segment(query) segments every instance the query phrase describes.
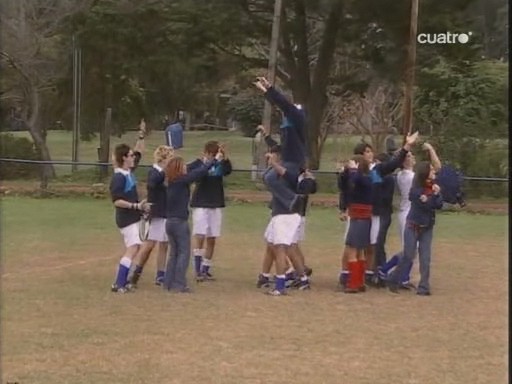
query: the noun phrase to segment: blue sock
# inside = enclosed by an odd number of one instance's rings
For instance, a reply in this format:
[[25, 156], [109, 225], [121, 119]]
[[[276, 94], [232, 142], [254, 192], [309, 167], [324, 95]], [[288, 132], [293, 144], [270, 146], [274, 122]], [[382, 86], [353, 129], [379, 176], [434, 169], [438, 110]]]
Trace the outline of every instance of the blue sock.
[[294, 280], [297, 276], [294, 270], [293, 272], [289, 272], [285, 274], [285, 279], [286, 281], [290, 280]]
[[136, 265], [134, 272], [136, 274], [141, 275], [143, 271], [143, 267], [138, 265]]
[[350, 273], [348, 270], [342, 270], [339, 277], [340, 282], [342, 286], [345, 286], [347, 283]]
[[276, 275], [275, 285], [275, 289], [281, 291], [282, 293], [285, 289], [285, 275]]
[[194, 263], [196, 275], [199, 275], [201, 272], [201, 268], [202, 256], [200, 255], [195, 255], [194, 258]]
[[201, 267], [201, 273], [205, 275], [209, 274], [210, 269], [212, 262], [210, 259], [206, 259], [205, 257], [202, 258]]
[[128, 275], [130, 270], [131, 263], [131, 259], [127, 257], [122, 257], [119, 264], [116, 280], [116, 286], [120, 288], [126, 286], [127, 282]]
[[399, 260], [399, 255], [401, 254], [397, 254], [393, 256], [392, 255], [391, 259], [386, 262], [380, 269], [384, 274], [388, 274], [391, 269], [392, 269], [398, 264]]

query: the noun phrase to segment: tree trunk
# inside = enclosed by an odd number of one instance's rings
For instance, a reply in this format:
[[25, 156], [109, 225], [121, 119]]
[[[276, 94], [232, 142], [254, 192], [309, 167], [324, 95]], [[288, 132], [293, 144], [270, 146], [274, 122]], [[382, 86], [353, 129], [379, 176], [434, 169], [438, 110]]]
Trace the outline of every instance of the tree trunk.
[[321, 134], [321, 125], [323, 120], [323, 116], [328, 100], [326, 92], [329, 81], [329, 75], [334, 57], [337, 37], [340, 28], [343, 11], [343, 0], [337, 0], [333, 4], [327, 20], [322, 42], [319, 51], [318, 59], [311, 85], [309, 95], [306, 103], [308, 116], [308, 123], [307, 125], [309, 157], [308, 161], [310, 169], [316, 170], [319, 169], [320, 163], [321, 148], [325, 139]]
[[[51, 161], [51, 156], [39, 123], [40, 107], [40, 98], [39, 91], [32, 85], [28, 85], [30, 90], [30, 116], [27, 122], [28, 128], [36, 148], [42, 161]], [[53, 164], [43, 164], [41, 168], [41, 176], [43, 180], [43, 185], [50, 178], [54, 178], [56, 175]]]

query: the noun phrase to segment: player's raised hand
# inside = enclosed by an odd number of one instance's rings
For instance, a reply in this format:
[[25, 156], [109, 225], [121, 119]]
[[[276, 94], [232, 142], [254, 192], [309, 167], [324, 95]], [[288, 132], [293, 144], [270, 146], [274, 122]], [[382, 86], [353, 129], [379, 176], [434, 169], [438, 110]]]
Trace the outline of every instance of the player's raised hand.
[[407, 135], [405, 142], [405, 149], [410, 150], [410, 149], [416, 142], [419, 136], [419, 132], [417, 131], [415, 132]]
[[347, 162], [347, 167], [350, 169], [358, 169], [359, 165], [359, 163], [352, 159]]
[[271, 87], [271, 83], [264, 77], [257, 77], [257, 80], [261, 82], [263, 86], [267, 89]]
[[224, 156], [224, 155], [220, 149], [219, 150], [215, 156], [215, 160], [219, 161], [223, 160]]

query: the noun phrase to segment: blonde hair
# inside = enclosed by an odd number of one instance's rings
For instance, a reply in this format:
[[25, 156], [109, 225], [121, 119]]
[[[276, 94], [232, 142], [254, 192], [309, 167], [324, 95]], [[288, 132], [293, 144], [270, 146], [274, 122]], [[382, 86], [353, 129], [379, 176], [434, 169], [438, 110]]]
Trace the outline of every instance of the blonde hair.
[[155, 163], [159, 163], [163, 161], [167, 160], [173, 157], [174, 153], [174, 150], [169, 146], [163, 145], [159, 145], [156, 149], [153, 154]]

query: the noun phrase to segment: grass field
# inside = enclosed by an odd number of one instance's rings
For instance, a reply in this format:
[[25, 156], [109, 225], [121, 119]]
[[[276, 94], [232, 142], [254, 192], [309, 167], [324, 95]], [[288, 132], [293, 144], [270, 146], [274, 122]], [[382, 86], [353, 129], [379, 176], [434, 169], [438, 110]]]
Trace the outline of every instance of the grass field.
[[[186, 131], [184, 137], [184, 148], [179, 151], [187, 161], [192, 160], [202, 152], [204, 144], [209, 140], [217, 140], [226, 144], [229, 151], [229, 155], [236, 169], [250, 169], [252, 160], [252, 151], [253, 139], [244, 137], [239, 132], [213, 131]], [[361, 137], [343, 135], [342, 139], [334, 135], [326, 140], [321, 169], [329, 171], [334, 170], [337, 157], [342, 156], [348, 156]], [[48, 146], [53, 160], [70, 161], [72, 157], [72, 133], [65, 131], [49, 131], [47, 138]], [[158, 145], [165, 144], [164, 132], [160, 131], [154, 131], [146, 138], [146, 156], [142, 159], [142, 164], [152, 164], [152, 154]], [[97, 149], [99, 145], [99, 136], [88, 142], [81, 142], [79, 160], [86, 162], [97, 162]], [[131, 145], [135, 143], [137, 132], [129, 132], [121, 138], [112, 137], [111, 149], [117, 144], [123, 142]], [[57, 171], [64, 173], [70, 172], [70, 166], [58, 166]], [[31, 137], [27, 132], [14, 132], [14, 136]]]
[[[372, 290], [362, 295], [345, 295], [335, 291], [344, 225], [337, 220], [336, 210], [313, 207], [308, 218], [308, 228], [303, 248], [313, 270], [313, 290], [278, 298], [265, 296], [254, 287], [263, 249], [262, 234], [269, 216], [265, 205], [230, 205], [225, 212], [224, 236], [220, 239], [214, 269], [219, 281], [201, 285], [193, 284], [194, 293], [190, 295], [167, 294], [152, 285], [154, 266], [152, 258], [136, 294], [118, 295], [109, 292], [121, 249], [121, 239], [113, 223], [113, 211], [108, 201], [87, 199], [38, 199], [7, 197], [2, 200], [2, 381], [24, 384], [69, 383], [121, 384], [136, 383], [212, 383], [233, 384], [248, 383], [451, 384], [506, 383], [508, 376], [507, 342], [508, 288], [507, 216], [448, 214], [439, 215], [435, 232], [431, 282], [433, 296], [420, 298], [408, 292], [395, 297], [382, 290]], [[388, 242], [388, 252], [396, 250], [398, 244], [394, 222]]]

